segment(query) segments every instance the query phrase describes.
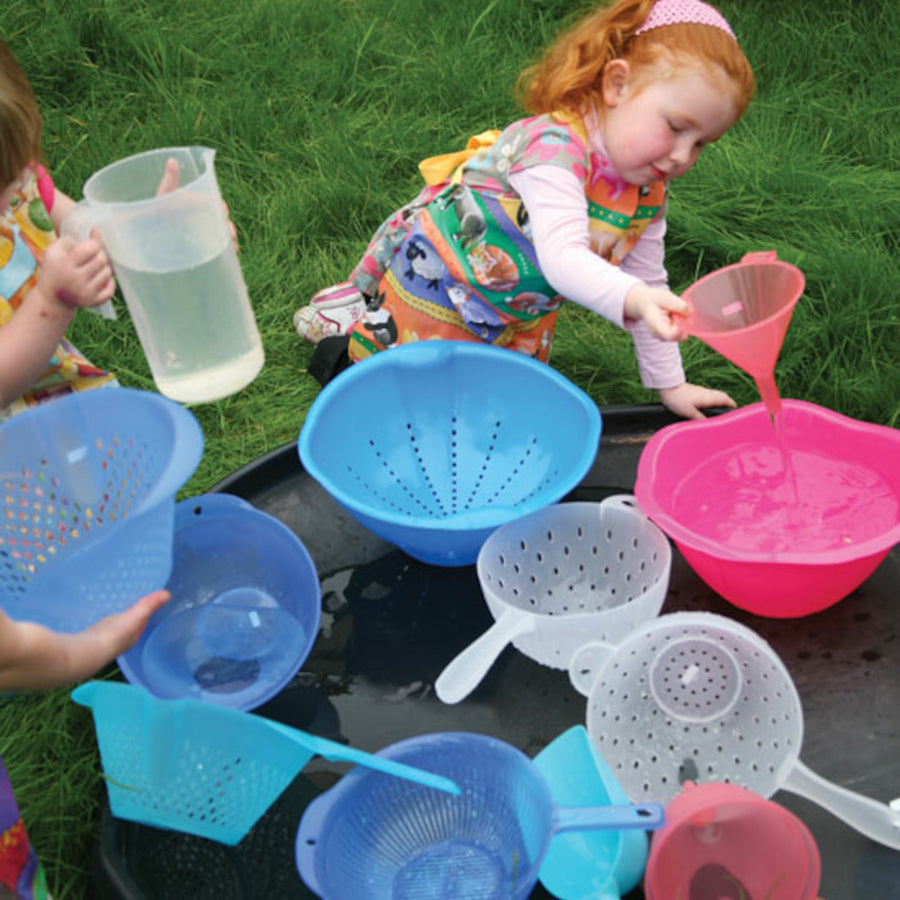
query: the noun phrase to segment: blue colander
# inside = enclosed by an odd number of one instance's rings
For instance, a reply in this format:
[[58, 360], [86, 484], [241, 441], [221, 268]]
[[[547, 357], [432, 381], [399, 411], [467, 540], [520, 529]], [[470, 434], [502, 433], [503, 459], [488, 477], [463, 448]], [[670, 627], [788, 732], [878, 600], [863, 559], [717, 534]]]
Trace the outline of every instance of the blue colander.
[[327, 385], [312, 404], [299, 437], [299, 453], [305, 469], [364, 526], [420, 561], [441, 565], [466, 565], [474, 562], [485, 539], [499, 525], [559, 500], [579, 483], [596, 457], [601, 429], [601, 416], [593, 400], [555, 370], [517, 352], [486, 345], [455, 341], [423, 341], [397, 347], [360, 361]]
[[554, 805], [549, 787], [533, 762], [512, 745], [484, 735], [460, 732], [440, 733], [411, 738], [380, 751], [379, 756], [449, 777], [461, 788], [458, 795], [429, 790], [411, 782], [385, 778], [374, 770], [356, 769], [307, 807], [299, 827], [295, 846], [298, 869], [306, 885], [325, 900], [522, 900], [529, 895], [554, 834], [591, 829], [651, 829], [661, 826], [664, 812], [659, 804], [568, 807]]
[[0, 437], [0, 607], [13, 619], [33, 621], [63, 633], [80, 630], [109, 614], [122, 611], [147, 592], [164, 587], [172, 567], [175, 495], [199, 463], [203, 445], [203, 434], [194, 416], [180, 405], [155, 393], [110, 387], [73, 394], [44, 403], [3, 423]]

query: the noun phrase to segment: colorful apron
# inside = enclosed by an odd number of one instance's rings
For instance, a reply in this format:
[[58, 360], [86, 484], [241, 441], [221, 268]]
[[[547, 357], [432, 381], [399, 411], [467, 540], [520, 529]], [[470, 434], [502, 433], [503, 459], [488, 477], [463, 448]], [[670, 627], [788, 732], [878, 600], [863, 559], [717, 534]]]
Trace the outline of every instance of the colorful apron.
[[2, 759], [0, 759], [0, 900], [11, 898], [15, 900], [50, 900], [44, 872], [30, 844]]
[[569, 167], [585, 183], [592, 250], [614, 264], [620, 264], [648, 225], [662, 213], [667, 193], [664, 181], [641, 188], [620, 180], [607, 160], [589, 151], [584, 125], [579, 118], [542, 116], [515, 123], [503, 133], [486, 132], [471, 139], [465, 150], [424, 161], [419, 167], [429, 184], [416, 199], [383, 222], [351, 279], [368, 296], [367, 312], [351, 331], [349, 353], [354, 362], [389, 346], [424, 339], [451, 339], [483, 342], [513, 349], [546, 362], [549, 355], [558, 309], [563, 300], [541, 274], [531, 237], [526, 208], [509, 183], [509, 174], [531, 165], [550, 163]]
[[[9, 321], [37, 280], [39, 263], [47, 246], [56, 239], [52, 224], [39, 194], [35, 178], [30, 178], [23, 191], [15, 195], [7, 210], [0, 212], [0, 328]], [[4, 409], [0, 407], [0, 422], [25, 409], [53, 396], [110, 384], [114, 381], [114, 376], [92, 365], [68, 341], [62, 340], [41, 376], [24, 395]]]

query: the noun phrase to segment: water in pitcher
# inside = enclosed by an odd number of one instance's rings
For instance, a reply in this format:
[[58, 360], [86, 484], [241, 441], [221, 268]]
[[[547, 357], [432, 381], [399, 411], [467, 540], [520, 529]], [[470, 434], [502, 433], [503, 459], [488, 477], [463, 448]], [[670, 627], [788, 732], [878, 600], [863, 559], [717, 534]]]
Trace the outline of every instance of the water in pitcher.
[[264, 354], [240, 269], [230, 237], [216, 228], [211, 235], [208, 229], [186, 227], [180, 253], [171, 247], [171, 231], [165, 249], [155, 253], [152, 240], [143, 246], [142, 258], [116, 259], [115, 272], [156, 383], [162, 393], [183, 403], [212, 401], [230, 395], [250, 383], [263, 366]]

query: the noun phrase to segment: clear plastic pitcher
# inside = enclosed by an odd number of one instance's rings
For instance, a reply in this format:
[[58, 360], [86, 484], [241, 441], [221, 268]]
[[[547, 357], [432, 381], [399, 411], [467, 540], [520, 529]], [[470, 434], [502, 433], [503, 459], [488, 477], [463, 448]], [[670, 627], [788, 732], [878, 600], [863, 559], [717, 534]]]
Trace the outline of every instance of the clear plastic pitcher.
[[[63, 231], [82, 239], [96, 226], [105, 245], [159, 392], [184, 403], [210, 402], [232, 394], [249, 384], [263, 367], [264, 353], [215, 175], [214, 164], [215, 151], [205, 147], [160, 148], [120, 160], [93, 174], [84, 185], [84, 200], [67, 216]], [[170, 192], [158, 193], [169, 158], [178, 161], [179, 186]]]

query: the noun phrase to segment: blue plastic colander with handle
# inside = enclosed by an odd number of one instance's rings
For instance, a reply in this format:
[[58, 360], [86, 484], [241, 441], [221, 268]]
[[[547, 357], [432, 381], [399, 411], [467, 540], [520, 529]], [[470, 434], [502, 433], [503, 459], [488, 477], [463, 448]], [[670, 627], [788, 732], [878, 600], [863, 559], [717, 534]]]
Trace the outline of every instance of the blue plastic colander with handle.
[[382, 750], [379, 755], [445, 775], [460, 785], [460, 795], [427, 791], [417, 785], [385, 778], [375, 771], [357, 769], [307, 807], [298, 830], [295, 847], [298, 870], [308, 887], [327, 900], [525, 900], [536, 882], [540, 866], [555, 833], [596, 829], [657, 829], [663, 822], [663, 808], [658, 804], [570, 807], [554, 805], [550, 789], [536, 766], [520, 750], [498, 739], [478, 734], [451, 731], [412, 738]]
[[71, 696], [76, 703], [91, 708], [112, 814], [120, 819], [175, 830], [233, 845], [238, 843], [314, 756], [376, 768], [393, 778], [412, 779], [430, 791], [459, 793], [456, 783], [439, 773], [383, 758], [241, 711], [190, 699], [160, 700], [144, 689], [125, 683], [92, 681], [75, 688]]
[[474, 562], [486, 536], [503, 523], [560, 500], [579, 483], [596, 458], [601, 430], [600, 410], [587, 395], [554, 369], [522, 354], [497, 347], [461, 341], [424, 341], [399, 346], [356, 363], [327, 385], [312, 404], [298, 439], [299, 454], [307, 472], [364, 526], [420, 561], [442, 565], [466, 565]]
[[3, 423], [0, 439], [0, 607], [13, 619], [33, 621], [63, 633], [81, 630], [109, 614], [122, 611], [146, 593], [164, 586], [172, 568], [175, 495], [199, 464], [203, 446], [203, 434], [192, 412], [156, 393], [122, 388], [105, 388], [76, 393], [41, 404]]

